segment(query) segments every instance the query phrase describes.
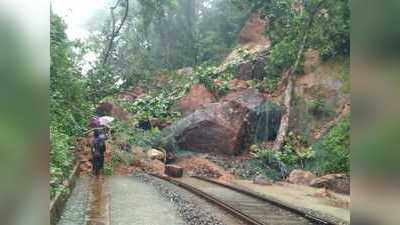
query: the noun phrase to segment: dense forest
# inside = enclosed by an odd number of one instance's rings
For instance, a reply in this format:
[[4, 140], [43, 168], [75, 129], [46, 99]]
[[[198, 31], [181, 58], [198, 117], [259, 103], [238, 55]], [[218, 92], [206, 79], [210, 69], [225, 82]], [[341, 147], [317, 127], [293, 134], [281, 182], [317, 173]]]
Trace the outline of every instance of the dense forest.
[[[254, 159], [252, 165], [274, 179], [279, 179], [282, 166], [287, 171], [298, 168], [307, 169], [321, 175], [332, 173], [349, 173], [349, 125], [350, 115], [336, 116], [322, 94], [306, 100], [308, 119], [329, 125], [318, 138], [312, 138], [309, 130], [291, 120], [295, 118], [305, 121], [297, 106], [301, 104], [299, 95], [293, 96], [296, 91], [286, 91], [295, 89], [298, 77], [306, 72], [307, 50], [314, 49], [323, 63], [339, 65], [340, 77], [346, 85], [349, 81], [348, 75], [350, 43], [350, 0], [329, 1], [325, 0], [123, 0], [115, 0], [101, 23], [93, 24], [91, 35], [87, 40], [70, 41], [66, 34], [67, 27], [62, 18], [51, 11], [50, 117], [50, 191], [52, 196], [63, 190], [63, 181], [68, 177], [75, 162], [74, 148], [76, 141], [88, 128], [89, 120], [95, 115], [99, 105], [106, 101], [117, 105], [129, 114], [129, 119], [114, 123], [115, 135], [131, 146], [161, 146], [168, 150], [168, 143], [160, 125], [144, 130], [137, 125], [144, 121], [169, 125], [184, 118], [176, 106], [195, 84], [203, 84], [218, 100], [231, 91], [230, 84], [242, 62], [259, 60], [258, 55], [241, 47], [240, 33], [248, 20], [255, 13], [267, 21], [263, 34], [269, 42], [268, 53], [261, 58], [264, 66], [258, 76], [246, 81], [248, 85], [269, 96], [279, 96], [282, 113], [288, 117], [278, 118], [280, 126], [274, 128], [277, 135], [275, 143], [270, 145], [258, 142], [252, 143], [249, 148]], [[116, 96], [133, 88], [140, 88], [142, 94], [133, 101], [122, 100]], [[237, 59], [232, 61], [227, 60], [231, 52], [236, 52]], [[88, 53], [96, 56], [94, 61], [84, 60]], [[186, 76], [179, 72], [182, 68], [193, 71]], [[348, 93], [347, 86], [343, 85], [343, 92]]]

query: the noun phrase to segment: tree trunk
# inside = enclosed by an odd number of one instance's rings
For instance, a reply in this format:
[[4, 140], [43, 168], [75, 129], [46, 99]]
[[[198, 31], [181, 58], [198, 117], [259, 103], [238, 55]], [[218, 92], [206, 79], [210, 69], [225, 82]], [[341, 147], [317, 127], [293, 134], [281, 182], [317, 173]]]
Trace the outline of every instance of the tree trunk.
[[303, 54], [307, 43], [309, 32], [313, 23], [314, 17], [325, 1], [321, 1], [315, 8], [312, 12], [308, 22], [305, 29], [300, 47], [294, 65], [288, 72], [287, 84], [285, 92], [284, 101], [284, 105], [286, 109], [285, 114], [282, 116], [280, 125], [277, 136], [274, 143], [273, 150], [281, 150], [284, 140], [284, 139], [288, 132], [290, 118], [291, 112], [291, 102], [293, 97], [294, 81], [294, 74], [298, 67], [300, 63], [301, 58]]
[[294, 87], [293, 80], [293, 75], [289, 72], [287, 79], [287, 85], [285, 91], [284, 99], [285, 113], [282, 117], [281, 120], [280, 125], [276, 139], [273, 148], [275, 150], [280, 150], [282, 146], [284, 139], [287, 134], [287, 133], [289, 126], [289, 120], [291, 112], [291, 104], [293, 93], [293, 85]]

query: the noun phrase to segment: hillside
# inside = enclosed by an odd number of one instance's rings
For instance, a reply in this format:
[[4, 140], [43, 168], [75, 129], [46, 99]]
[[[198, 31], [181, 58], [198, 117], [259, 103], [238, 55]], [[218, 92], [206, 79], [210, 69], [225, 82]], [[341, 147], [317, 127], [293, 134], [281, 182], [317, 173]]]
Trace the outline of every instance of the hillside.
[[[85, 177], [93, 172], [93, 127], [97, 127], [98, 120], [107, 116], [114, 120], [104, 128], [108, 136], [105, 147], [103, 172], [105, 176], [131, 176], [143, 172], [182, 177], [200, 176], [243, 187], [300, 208], [321, 213], [324, 218], [333, 218], [343, 224], [349, 224], [350, 184], [350, 146], [349, 9], [347, 0], [335, 4], [324, 0], [307, 3], [300, 1], [229, 1], [225, 0], [209, 1], [170, 1], [159, 3], [138, 1], [132, 7], [128, 0], [117, 2], [104, 26], [111, 29], [110, 35], [98, 31], [85, 43], [69, 42], [64, 32], [65, 26], [59, 17], [53, 16], [53, 40], [50, 124], [52, 146], [50, 154], [51, 194], [52, 198], [70, 186], [66, 180], [75, 164], [81, 177]], [[79, 62], [81, 56], [76, 49], [82, 44], [82, 52], [89, 49], [99, 56], [86, 74], [82, 74]], [[63, 75], [69, 70], [69, 78]]]
[[[266, 23], [256, 14], [252, 14], [239, 35], [239, 45], [226, 58], [220, 67], [188, 68], [162, 74], [163, 79], [158, 78], [152, 82], [155, 89], [145, 92], [146, 87], [134, 86], [113, 97], [107, 97], [98, 109], [103, 114], [119, 118], [125, 129], [145, 129], [134, 139], [147, 138], [150, 143], [140, 146], [146, 148], [157, 148], [166, 150], [171, 162], [177, 159], [175, 155], [187, 154], [183, 152], [206, 153], [217, 156], [221, 154], [248, 158], [250, 162], [264, 160], [268, 152], [277, 155], [267, 146], [272, 146], [277, 134], [281, 117], [285, 110], [284, 102], [285, 85], [284, 76], [277, 80], [275, 90], [267, 89], [270, 81], [258, 79], [266, 76], [263, 69], [270, 50], [270, 46], [260, 30]], [[339, 121], [347, 120], [349, 114], [348, 59], [339, 58], [322, 61], [315, 50], [309, 50], [306, 55], [303, 74], [296, 75], [294, 87], [294, 99], [291, 106], [293, 113], [290, 119], [289, 134], [285, 139], [283, 155], [279, 156], [285, 168], [276, 168], [271, 171], [262, 171], [273, 165], [263, 165], [252, 169], [268, 174], [283, 169], [286, 173], [273, 175], [273, 179], [288, 177], [291, 170], [306, 167], [319, 157], [323, 152], [315, 152], [311, 147], [322, 141]], [[327, 168], [309, 168], [319, 175], [323, 175], [327, 172], [347, 172], [345, 171], [323, 171]], [[129, 145], [129, 148], [136, 148], [134, 140], [119, 140], [121, 145]], [[330, 149], [318, 149], [318, 151], [330, 151]], [[257, 171], [249, 171], [251, 175]]]

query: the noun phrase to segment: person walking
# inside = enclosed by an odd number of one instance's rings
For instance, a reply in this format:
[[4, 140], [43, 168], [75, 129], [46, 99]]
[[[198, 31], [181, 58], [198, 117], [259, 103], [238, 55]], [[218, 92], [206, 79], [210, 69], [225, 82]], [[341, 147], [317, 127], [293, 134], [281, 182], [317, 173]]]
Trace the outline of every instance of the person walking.
[[102, 170], [104, 166], [104, 154], [106, 150], [106, 143], [105, 143], [107, 138], [104, 132], [101, 128], [98, 128], [94, 130], [94, 138], [92, 144], [91, 150], [92, 154], [92, 161], [93, 175], [97, 177], [99, 177], [100, 173]]

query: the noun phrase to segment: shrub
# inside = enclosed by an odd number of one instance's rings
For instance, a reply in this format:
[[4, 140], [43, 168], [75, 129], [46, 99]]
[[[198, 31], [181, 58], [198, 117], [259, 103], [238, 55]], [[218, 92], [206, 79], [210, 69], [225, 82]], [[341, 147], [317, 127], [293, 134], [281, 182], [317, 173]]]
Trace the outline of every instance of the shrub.
[[318, 96], [316, 99], [312, 100], [308, 103], [308, 111], [314, 116], [318, 118], [320, 118], [331, 115], [332, 114], [332, 110], [328, 108], [328, 107], [325, 100], [322, 96]]
[[52, 199], [58, 192], [64, 191], [64, 187], [62, 186], [62, 182], [69, 176], [73, 165], [73, 155], [70, 149], [71, 147], [70, 140], [69, 136], [62, 133], [55, 129], [50, 128], [50, 166], [49, 170], [50, 174], [50, 195]]
[[316, 159], [311, 166], [311, 169], [320, 175], [330, 173], [345, 173], [349, 174], [350, 170], [350, 116], [346, 116], [346, 117], [333, 126], [327, 134], [318, 141], [311, 146], [316, 152]]

